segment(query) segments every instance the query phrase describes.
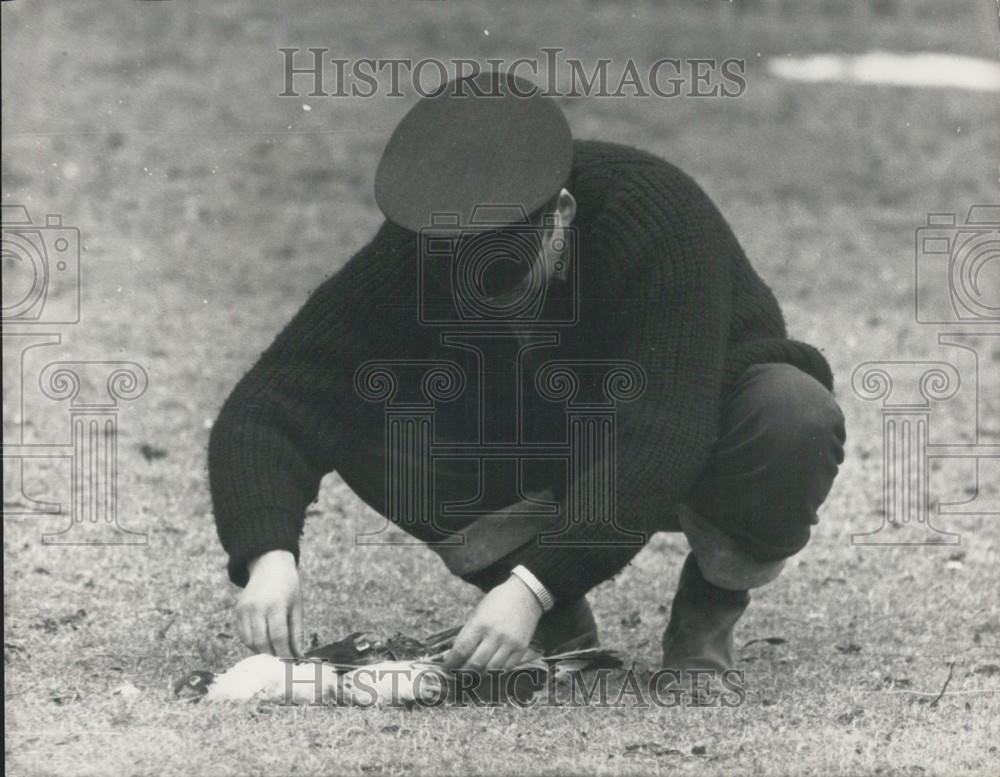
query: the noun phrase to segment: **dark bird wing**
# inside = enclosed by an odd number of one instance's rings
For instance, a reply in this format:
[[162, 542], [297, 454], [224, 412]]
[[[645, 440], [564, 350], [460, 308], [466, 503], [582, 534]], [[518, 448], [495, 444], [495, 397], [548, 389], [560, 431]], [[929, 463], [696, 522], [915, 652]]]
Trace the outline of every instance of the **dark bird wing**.
[[339, 665], [356, 666], [375, 663], [392, 658], [382, 643], [370, 637], [366, 632], [355, 632], [342, 639], [322, 646], [313, 648], [306, 652], [305, 658], [319, 659], [327, 663]]
[[567, 672], [574, 672], [597, 669], [618, 669], [623, 667], [623, 660], [617, 651], [599, 648], [586, 648], [577, 650], [571, 650], [546, 656], [539, 661], [561, 668]]
[[498, 675], [486, 673], [470, 688], [466, 681], [459, 682], [459, 674], [442, 672], [447, 699], [452, 702], [467, 703], [471, 701], [490, 704], [509, 702], [524, 704], [535, 694], [546, 688], [550, 675], [557, 682], [576, 674], [591, 670], [621, 669], [624, 661], [616, 651], [598, 648], [587, 648], [567, 651], [544, 657], [537, 654], [519, 665], [512, 671]]

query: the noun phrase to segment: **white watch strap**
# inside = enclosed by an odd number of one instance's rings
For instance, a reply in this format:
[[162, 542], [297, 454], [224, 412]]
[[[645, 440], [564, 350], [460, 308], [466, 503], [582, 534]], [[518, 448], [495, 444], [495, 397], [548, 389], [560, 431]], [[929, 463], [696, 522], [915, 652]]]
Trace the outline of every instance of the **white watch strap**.
[[555, 600], [553, 596], [546, 586], [539, 581], [532, 572], [522, 565], [518, 565], [511, 570], [511, 574], [515, 576], [532, 591], [542, 608], [543, 612], [549, 611], [555, 605]]

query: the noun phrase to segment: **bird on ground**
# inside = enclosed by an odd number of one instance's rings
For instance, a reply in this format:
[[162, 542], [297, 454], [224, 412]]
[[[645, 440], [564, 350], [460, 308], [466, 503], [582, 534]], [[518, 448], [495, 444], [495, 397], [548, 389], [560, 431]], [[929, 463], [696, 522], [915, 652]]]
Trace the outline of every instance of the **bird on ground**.
[[220, 702], [264, 701], [291, 704], [321, 704], [351, 706], [388, 706], [437, 705], [456, 698], [456, 694], [490, 703], [513, 699], [522, 702], [549, 683], [589, 669], [621, 667], [622, 661], [614, 651], [592, 648], [572, 650], [545, 656], [534, 650], [513, 671], [491, 677], [483, 676], [473, 682], [445, 669], [441, 663], [459, 630], [450, 629], [420, 641], [399, 634], [384, 641], [370, 639], [360, 631], [336, 642], [310, 650], [304, 659], [287, 659], [263, 653], [245, 658], [223, 673], [199, 670], [190, 673], [173, 685], [176, 696], [193, 701]]
[[254, 699], [300, 704], [322, 702], [336, 692], [340, 674], [335, 666], [321, 662], [285, 660], [270, 654], [258, 654], [244, 658], [228, 670], [219, 674], [205, 670], [193, 671], [174, 685], [175, 696], [192, 700], [246, 702]]

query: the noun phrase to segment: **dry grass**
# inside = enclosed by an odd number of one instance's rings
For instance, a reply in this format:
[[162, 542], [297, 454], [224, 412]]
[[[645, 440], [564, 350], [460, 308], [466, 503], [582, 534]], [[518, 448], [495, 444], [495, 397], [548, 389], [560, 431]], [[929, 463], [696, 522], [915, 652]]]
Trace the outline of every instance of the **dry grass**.
[[[72, 358], [134, 358], [150, 373], [149, 391], [121, 412], [120, 481], [122, 522], [149, 534], [147, 547], [48, 547], [39, 536], [62, 527], [61, 519], [4, 519], [6, 750], [11, 774], [611, 773], [986, 774], [996, 767], [1000, 679], [975, 671], [1000, 662], [1000, 615], [995, 601], [1000, 533], [996, 521], [966, 516], [948, 524], [963, 537], [963, 548], [855, 548], [849, 535], [879, 525], [879, 419], [876, 407], [851, 398], [847, 376], [861, 360], [939, 356], [932, 332], [911, 322], [913, 230], [929, 212], [996, 200], [997, 112], [982, 96], [919, 91], [793, 86], [769, 80], [755, 62], [785, 52], [880, 46], [993, 53], [988, 3], [978, 17], [859, 23], [792, 13], [786, 20], [723, 22], [719, 14], [600, 2], [503, 11], [481, 4], [410, 3], [383, 7], [243, 6], [222, 1], [194, 12], [178, 2], [80, 6], [4, 2], [4, 202], [27, 202], [36, 217], [58, 210], [84, 234], [84, 320], [64, 337]], [[195, 666], [224, 667], [243, 654], [234, 637], [229, 588], [211, 520], [204, 462], [207, 426], [232, 384], [321, 279], [336, 269], [379, 223], [369, 185], [381, 144], [408, 103], [401, 100], [279, 99], [281, 45], [326, 45], [345, 56], [510, 56], [560, 44], [577, 57], [742, 56], [749, 60], [749, 90], [739, 100], [568, 101], [565, 106], [577, 135], [629, 142], [659, 152], [689, 170], [719, 202], [757, 265], [779, 295], [795, 335], [824, 346], [837, 373], [849, 426], [849, 458], [812, 544], [776, 583], [759, 593], [738, 633], [742, 642], [776, 635], [788, 641], [740, 651], [752, 693], [741, 709], [461, 709], [417, 712], [271, 708], [212, 709], [170, 703], [167, 683]], [[378, 521], [332, 476], [308, 525], [304, 563], [309, 629], [328, 639], [355, 628], [426, 633], [460, 621], [476, 597], [424, 550], [356, 546], [354, 536]], [[642, 662], [653, 662], [685, 543], [658, 537], [624, 574], [592, 595], [606, 641]], [[65, 408], [41, 404], [26, 413], [40, 442], [66, 438]], [[32, 493], [62, 499], [66, 472], [41, 465], [28, 472]], [[962, 402], [939, 434], [949, 441], [968, 431]], [[954, 661], [954, 679], [936, 707], [918, 693], [937, 693]], [[127, 680], [143, 692], [131, 702], [112, 693]], [[150, 462], [138, 452], [144, 442], [167, 452]]]

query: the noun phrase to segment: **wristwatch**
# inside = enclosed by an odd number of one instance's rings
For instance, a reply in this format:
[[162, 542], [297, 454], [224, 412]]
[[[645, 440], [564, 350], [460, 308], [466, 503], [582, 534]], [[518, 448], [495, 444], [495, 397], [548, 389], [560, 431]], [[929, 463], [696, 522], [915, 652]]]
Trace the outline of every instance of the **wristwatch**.
[[555, 603], [554, 597], [544, 584], [542, 584], [532, 572], [522, 565], [518, 565], [511, 570], [511, 574], [516, 577], [529, 588], [539, 602], [543, 612], [547, 612], [552, 609]]

